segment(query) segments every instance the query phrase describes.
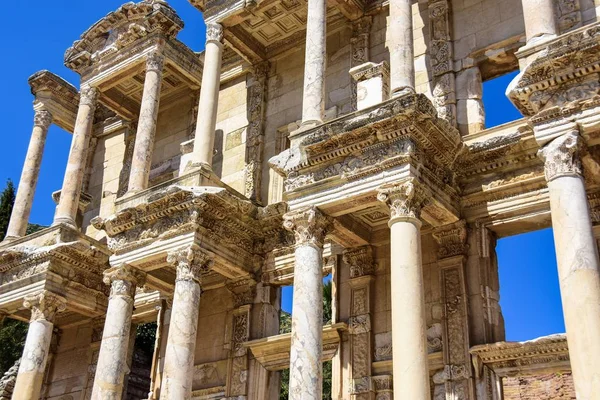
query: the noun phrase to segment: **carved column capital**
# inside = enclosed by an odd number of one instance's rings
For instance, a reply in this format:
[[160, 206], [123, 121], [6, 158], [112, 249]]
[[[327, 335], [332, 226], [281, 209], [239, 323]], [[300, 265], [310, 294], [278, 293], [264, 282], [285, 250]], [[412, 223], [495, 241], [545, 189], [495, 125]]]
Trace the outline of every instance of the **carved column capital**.
[[164, 65], [165, 56], [162, 54], [156, 51], [151, 53], [147, 56], [146, 63], [146, 71], [149, 71], [162, 72]]
[[104, 283], [111, 286], [110, 297], [117, 296], [126, 296], [132, 298], [135, 296], [136, 287], [144, 284], [146, 275], [145, 273], [127, 264], [125, 264], [111, 268], [105, 271], [103, 279]]
[[48, 291], [43, 290], [43, 291], [33, 294], [25, 296], [23, 304], [24, 307], [31, 310], [31, 315], [30, 322], [44, 320], [53, 323], [56, 314], [65, 310], [66, 308], [66, 299], [63, 297]]
[[539, 150], [538, 154], [544, 162], [546, 180], [549, 182], [554, 179], [563, 176], [582, 176], [582, 170], [580, 154], [583, 146], [583, 140], [576, 131], [572, 131], [553, 140], [549, 143]]
[[206, 38], [207, 42], [211, 41], [213, 42], [217, 42], [221, 44], [223, 43], [223, 30], [224, 30], [222, 25], [218, 23], [209, 23], [206, 27]]
[[382, 186], [378, 190], [378, 200], [384, 203], [389, 207], [391, 214], [390, 225], [398, 218], [419, 220], [421, 211], [428, 201], [428, 192], [415, 178], [410, 178], [402, 182]]
[[333, 225], [331, 218], [323, 214], [318, 208], [312, 206], [298, 210], [286, 213], [283, 217], [284, 221], [284, 228], [294, 233], [296, 246], [305, 245], [313, 245], [322, 248], [325, 237]]
[[45, 130], [49, 128], [53, 121], [53, 117], [51, 113], [49, 111], [45, 110], [36, 110], [34, 116], [34, 126], [39, 127], [40, 127]]
[[177, 281], [194, 281], [201, 285], [202, 276], [209, 272], [214, 262], [214, 257], [207, 252], [203, 250], [197, 245], [193, 245], [185, 248], [178, 249], [169, 253], [167, 257], [167, 262], [176, 268]]
[[438, 256], [440, 259], [465, 254], [468, 248], [467, 242], [467, 230], [465, 221], [462, 220], [455, 223], [447, 225], [437, 228], [433, 231], [432, 235], [438, 244]]
[[99, 92], [97, 88], [89, 86], [82, 86], [80, 92], [80, 99], [79, 104], [80, 106], [85, 105], [95, 108], [97, 104], [97, 100], [99, 95]]
[[373, 275], [375, 271], [375, 264], [373, 258], [371, 246], [368, 245], [346, 250], [343, 254], [343, 261], [350, 266], [350, 278], [353, 279], [368, 275]]
[[234, 281], [228, 281], [226, 284], [226, 288], [232, 293], [234, 301], [234, 305], [236, 308], [244, 305], [253, 304], [256, 293], [256, 282], [251, 279], [242, 278]]

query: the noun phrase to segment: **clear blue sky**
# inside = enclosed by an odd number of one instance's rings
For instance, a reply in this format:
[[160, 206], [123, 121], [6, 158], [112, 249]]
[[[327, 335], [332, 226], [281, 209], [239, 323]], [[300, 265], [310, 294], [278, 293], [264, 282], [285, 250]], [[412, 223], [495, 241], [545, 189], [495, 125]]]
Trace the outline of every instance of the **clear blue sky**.
[[[4, 78], [0, 114], [2, 125], [3, 144], [0, 148], [0, 186], [9, 178], [18, 183], [32, 127], [32, 98], [27, 82], [28, 76], [45, 68], [58, 74], [76, 86], [79, 82], [78, 76], [63, 66], [63, 53], [91, 25], [109, 12], [118, 8], [125, 1], [119, 0], [87, 1], [75, 0], [59, 0], [52, 2], [21, 0], [3, 3], [5, 39], [2, 43], [3, 61], [0, 65], [1, 74]], [[501, 286], [501, 303], [506, 321], [508, 340], [522, 340], [564, 331], [551, 230], [545, 230], [500, 240], [498, 246]], [[49, 132], [40, 178], [31, 216], [31, 222], [47, 225], [51, 223], [54, 210], [51, 193], [61, 187], [71, 136], [54, 125]], [[507, 76], [484, 84], [484, 99], [487, 115], [487, 125], [492, 126], [518, 118], [519, 114], [502, 95], [512, 76]], [[186, 25], [179, 38], [196, 52], [204, 48], [205, 30], [201, 14], [185, 0], [170, 0], [170, 4], [177, 10]], [[285, 289], [283, 303], [284, 309], [291, 309], [291, 290]]]

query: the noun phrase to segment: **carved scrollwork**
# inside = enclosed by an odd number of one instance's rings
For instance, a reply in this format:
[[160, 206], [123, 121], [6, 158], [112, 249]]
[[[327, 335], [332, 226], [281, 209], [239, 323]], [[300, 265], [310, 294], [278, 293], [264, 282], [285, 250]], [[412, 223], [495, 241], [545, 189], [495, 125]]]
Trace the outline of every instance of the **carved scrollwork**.
[[580, 154], [582, 144], [581, 139], [577, 132], [571, 132], [555, 139], [540, 150], [538, 154], [545, 164], [545, 175], [548, 182], [560, 176], [582, 176], [582, 170]]
[[215, 23], [209, 23], [206, 27], [206, 34], [207, 42], [210, 41], [215, 41], [221, 43], [222, 43], [223, 39], [223, 27], [221, 24]]
[[45, 290], [34, 294], [25, 296], [23, 304], [24, 307], [31, 310], [31, 316], [30, 321], [32, 322], [41, 320], [45, 320], [49, 322], [53, 322], [55, 317], [58, 312], [63, 312], [66, 308], [66, 298]]
[[201, 283], [202, 276], [209, 272], [214, 262], [213, 256], [203, 250], [197, 245], [192, 245], [192, 246], [179, 249], [169, 253], [167, 257], [167, 262], [176, 268], [177, 277], [176, 281], [196, 281], [197, 283]]
[[378, 200], [386, 204], [390, 209], [391, 215], [391, 219], [398, 218], [406, 218], [419, 219], [422, 208], [427, 204], [428, 198], [427, 191], [414, 178], [410, 178], [402, 182], [383, 186], [378, 191]]
[[127, 264], [123, 264], [109, 269], [104, 272], [104, 283], [111, 286], [110, 297], [117, 296], [124, 296], [134, 298], [136, 287], [144, 284], [146, 275], [145, 273]]
[[45, 110], [37, 110], [39, 111], [35, 111], [34, 120], [34, 126], [44, 128], [42, 129], [46, 130], [49, 128], [53, 121], [53, 117], [52, 115], [49, 111]]
[[284, 215], [284, 228], [294, 233], [296, 246], [307, 245], [313, 245], [322, 247], [326, 235], [333, 225], [331, 218], [325, 215], [315, 207], [308, 207], [296, 211], [290, 212]]

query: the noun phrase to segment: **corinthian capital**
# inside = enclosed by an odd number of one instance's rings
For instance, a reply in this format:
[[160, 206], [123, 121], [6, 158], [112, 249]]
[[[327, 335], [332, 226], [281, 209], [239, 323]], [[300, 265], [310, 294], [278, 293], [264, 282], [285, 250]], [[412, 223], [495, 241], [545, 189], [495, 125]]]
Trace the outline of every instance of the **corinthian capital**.
[[164, 55], [158, 52], [151, 52], [153, 53], [149, 54], [146, 60], [146, 71], [149, 71], [162, 72], [164, 64]]
[[375, 270], [375, 266], [371, 246], [367, 245], [351, 249], [344, 251], [343, 256], [344, 262], [350, 266], [350, 277], [351, 279], [374, 274]]
[[326, 235], [333, 225], [331, 218], [325, 215], [315, 207], [309, 207], [288, 213], [283, 216], [284, 222], [284, 228], [294, 233], [296, 246], [310, 244], [322, 247]]
[[53, 121], [53, 119], [52, 115], [49, 111], [45, 110], [37, 110], [39, 111], [35, 111], [34, 120], [34, 126], [40, 127], [46, 130], [49, 128]]
[[99, 93], [97, 88], [89, 86], [81, 87], [80, 94], [80, 103], [79, 101], [80, 106], [85, 105], [95, 108], [96, 106], [98, 95]]
[[193, 245], [188, 247], [182, 248], [169, 253], [167, 257], [167, 262], [176, 268], [176, 281], [194, 281], [201, 284], [202, 276], [208, 272], [209, 272], [214, 262], [214, 257], [196, 245]]
[[31, 317], [30, 322], [44, 320], [53, 323], [56, 314], [65, 310], [66, 308], [66, 298], [45, 290], [35, 294], [27, 295], [24, 299], [23, 306], [26, 308], [31, 310]]
[[211, 41], [215, 41], [221, 43], [222, 43], [223, 37], [223, 27], [221, 24], [215, 23], [209, 23], [206, 27], [206, 38], [207, 42]]
[[538, 154], [545, 164], [545, 175], [548, 182], [558, 177], [565, 176], [581, 176], [582, 172], [580, 154], [581, 148], [583, 144], [581, 138], [576, 131], [574, 131], [563, 135], [555, 139], [539, 150]]
[[133, 298], [135, 294], [136, 287], [144, 284], [145, 280], [145, 273], [127, 264], [123, 264], [109, 269], [104, 272], [104, 283], [111, 286], [111, 291], [110, 296], [125, 296]]
[[405, 218], [420, 219], [421, 208], [427, 204], [427, 192], [417, 180], [412, 177], [402, 182], [385, 185], [379, 188], [377, 197], [379, 201], [383, 202], [389, 207], [391, 214], [391, 219], [398, 218]]

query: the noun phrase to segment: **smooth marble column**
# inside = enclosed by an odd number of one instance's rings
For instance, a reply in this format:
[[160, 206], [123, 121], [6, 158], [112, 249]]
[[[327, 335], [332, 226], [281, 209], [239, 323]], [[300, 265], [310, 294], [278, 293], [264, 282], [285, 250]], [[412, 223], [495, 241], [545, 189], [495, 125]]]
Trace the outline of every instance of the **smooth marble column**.
[[430, 393], [427, 341], [426, 334], [427, 329], [425, 311], [423, 275], [421, 256], [420, 211], [427, 197], [424, 190], [416, 180], [411, 178], [403, 182], [382, 187], [379, 191], [378, 199], [389, 206], [391, 214], [390, 222], [391, 274], [392, 336], [394, 400], [430, 400]]
[[540, 154], [545, 162], [545, 172], [548, 183], [553, 230], [558, 267], [558, 271], [571, 366], [578, 400], [597, 400], [600, 389], [600, 277], [597, 247], [593, 234], [591, 220], [579, 155], [582, 139], [577, 132], [571, 132], [555, 139], [541, 149]]
[[52, 117], [51, 113], [45, 110], [36, 110], [34, 118], [34, 126], [31, 137], [16, 196], [8, 228], [7, 229], [5, 240], [9, 240], [21, 237], [26, 234], [27, 227], [37, 183], [45, 145], [48, 130], [52, 122]]
[[13, 393], [13, 399], [26, 400], [39, 400], [48, 358], [54, 324], [55, 314], [66, 309], [66, 300], [62, 297], [47, 291], [43, 291], [36, 294], [26, 296], [23, 303], [26, 308], [31, 309], [31, 318], [21, 361]]
[[327, 56], [326, 51], [326, 0], [308, 0], [308, 7], [306, 40], [304, 78], [302, 120], [302, 125], [317, 125], [323, 122], [325, 106], [325, 76], [326, 60]]
[[558, 28], [555, 13], [554, 0], [522, 0], [523, 13], [524, 17], [527, 42], [528, 45], [541, 39], [555, 37], [558, 33]]
[[125, 375], [128, 371], [127, 360], [130, 338], [131, 322], [136, 286], [144, 284], [144, 274], [140, 271], [127, 265], [110, 268], [104, 272], [104, 283], [111, 285], [110, 295], [106, 317], [94, 381], [91, 400], [119, 400], [122, 396]]
[[208, 271], [212, 264], [212, 258], [195, 245], [190, 248], [180, 249], [169, 254], [167, 260], [176, 267], [176, 280], [168, 335], [164, 369], [160, 393], [160, 399], [164, 400], [179, 399], [186, 400], [191, 398], [194, 370], [194, 364], [198, 319], [201, 291], [201, 283], [202, 275]]
[[164, 63], [164, 56], [157, 52], [149, 54], [146, 63], [146, 71], [140, 112], [129, 179], [128, 188], [128, 193], [135, 193], [147, 189], [149, 178], [154, 147], [156, 129], [162, 83], [162, 74]]
[[294, 279], [290, 365], [289, 399], [296, 400], [320, 400], [322, 396], [322, 337], [323, 315], [323, 260], [322, 256], [323, 244], [326, 234], [331, 226], [331, 220], [314, 207], [310, 207], [284, 214], [284, 227], [295, 234], [295, 256]]
[[193, 165], [202, 165], [212, 170], [212, 161], [214, 150], [214, 145], [216, 124], [218, 105], [220, 86], [221, 68], [223, 47], [223, 28], [220, 24], [211, 23], [207, 25], [206, 37], [207, 37], [200, 95], [192, 161]]
[[392, 98], [398, 96], [408, 91], [414, 91], [415, 85], [414, 51], [413, 36], [412, 0], [390, 0], [389, 7], [390, 18], [388, 26], [388, 38], [390, 58], [390, 86]]
[[54, 219], [53, 226], [62, 223], [76, 227], [76, 218], [79, 205], [79, 199], [83, 184], [83, 179], [86, 168], [87, 156], [88, 149], [91, 136], [95, 109], [97, 104], [98, 90], [93, 87], [86, 87], [81, 89], [79, 106], [68, 160], [59, 202]]

